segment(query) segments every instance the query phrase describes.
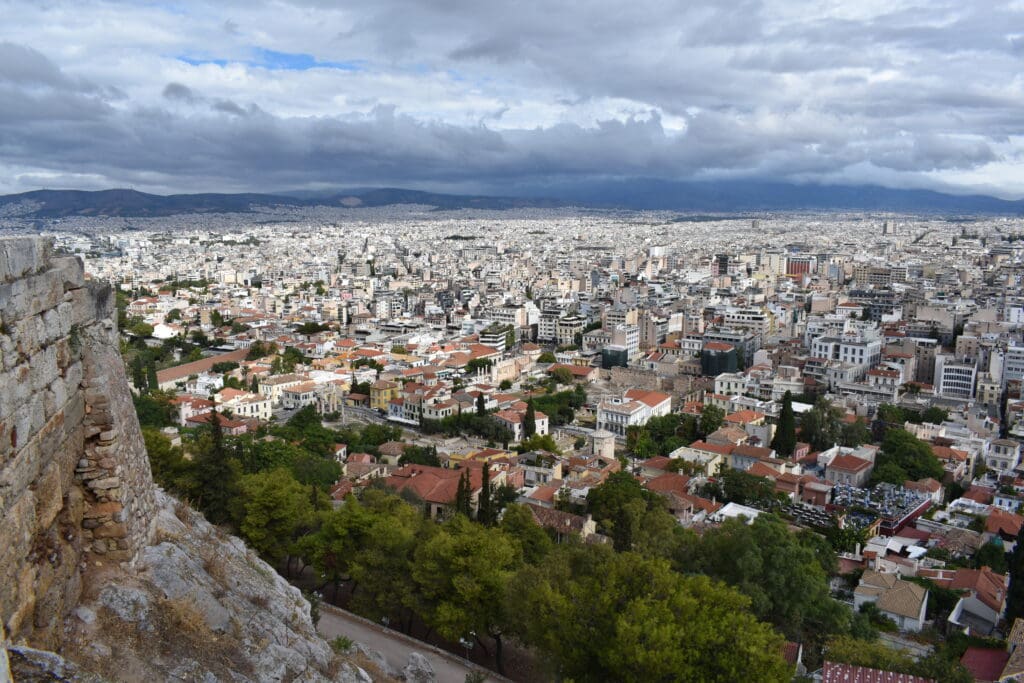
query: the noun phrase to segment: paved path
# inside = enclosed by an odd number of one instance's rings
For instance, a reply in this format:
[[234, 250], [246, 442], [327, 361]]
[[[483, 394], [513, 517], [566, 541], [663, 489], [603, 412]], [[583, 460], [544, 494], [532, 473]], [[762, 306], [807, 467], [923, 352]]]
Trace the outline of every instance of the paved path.
[[[328, 640], [338, 636], [344, 636], [381, 653], [395, 670], [400, 671], [406, 666], [410, 651], [417, 651], [426, 657], [433, 668], [438, 683], [463, 683], [466, 674], [473, 670], [481, 670], [470, 666], [461, 659], [437, 649], [430, 645], [378, 625], [343, 610], [327, 605], [321, 605], [321, 615], [318, 627], [319, 632]], [[488, 675], [487, 681], [507, 681], [492, 672], [484, 670]]]

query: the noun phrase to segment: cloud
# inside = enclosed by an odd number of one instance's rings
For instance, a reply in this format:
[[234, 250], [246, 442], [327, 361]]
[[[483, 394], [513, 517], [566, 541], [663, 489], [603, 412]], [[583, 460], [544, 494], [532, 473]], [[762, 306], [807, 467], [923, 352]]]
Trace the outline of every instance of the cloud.
[[93, 0], [82, 6], [59, 0], [45, 5], [16, 0], [9, 21], [0, 26], [0, 178], [21, 176], [18, 188], [45, 176], [153, 188], [277, 189], [330, 184], [471, 184], [493, 192], [511, 183], [542, 184], [545, 178], [649, 177], [667, 179], [734, 177], [832, 181], [845, 178], [908, 187], [982, 184], [1010, 193], [1024, 190], [1021, 111], [1024, 106], [1024, 79], [1019, 74], [1022, 34], [1009, 31], [1024, 22], [1024, 13], [1005, 2], [939, 0], [924, 9], [907, 0], [870, 0], [849, 4], [754, 0], [732, 3], [692, 0], [598, 0], [582, 3], [381, 0], [346, 6], [321, 0], [184, 1], [172, 11], [157, 4], [133, 7]]

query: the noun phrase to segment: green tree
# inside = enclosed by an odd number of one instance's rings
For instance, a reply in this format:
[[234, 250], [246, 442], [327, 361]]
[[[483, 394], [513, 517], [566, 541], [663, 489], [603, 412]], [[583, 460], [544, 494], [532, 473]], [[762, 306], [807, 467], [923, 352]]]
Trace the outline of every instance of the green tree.
[[857, 418], [854, 422], [845, 424], [841, 427], [840, 438], [841, 445], [848, 447], [856, 447], [871, 441], [871, 433], [867, 425], [863, 419]]
[[587, 496], [588, 509], [602, 531], [611, 536], [615, 549], [621, 551], [632, 550], [639, 536], [642, 523], [648, 510], [659, 508], [664, 504], [658, 496], [642, 488], [637, 480], [627, 472], [617, 472], [610, 475], [603, 484], [590, 490]]
[[981, 546], [975, 555], [974, 562], [975, 566], [979, 568], [987, 566], [995, 572], [999, 574], [1004, 574], [1008, 571], [1007, 555], [1002, 544], [991, 541]]
[[888, 429], [883, 439], [872, 476], [872, 482], [886, 481], [900, 486], [905, 480], [917, 480], [930, 477], [940, 481], [944, 473], [943, 467], [932, 451], [930, 446], [903, 429]]
[[484, 392], [480, 392], [476, 399], [476, 414], [480, 416], [484, 416], [487, 414], [486, 403], [486, 399], [483, 393]]
[[569, 385], [573, 383], [574, 379], [572, 372], [568, 367], [558, 367], [550, 372], [550, 376], [560, 384], [563, 385]]
[[172, 446], [170, 439], [156, 428], [150, 427], [142, 427], [142, 433], [154, 480], [161, 486], [170, 491], [180, 495], [186, 493], [192, 461], [185, 459], [181, 447]]
[[1007, 597], [1006, 622], [1012, 624], [1016, 618], [1024, 617], [1024, 528], [1015, 539], [1014, 551], [1010, 554], [1008, 566], [1010, 581]]
[[558, 679], [582, 682], [614, 680], [628, 682], [691, 680], [716, 681], [788, 681], [793, 674], [781, 656], [782, 638], [766, 625], [757, 622], [747, 609], [750, 601], [735, 591], [701, 576], [683, 576], [671, 571], [666, 562], [628, 553], [616, 553], [605, 546], [571, 545], [558, 547], [540, 566], [523, 568], [511, 583], [508, 591], [513, 627], [520, 639], [542, 654]]
[[726, 502], [734, 502], [740, 504], [748, 504], [767, 503], [777, 500], [774, 484], [768, 479], [722, 465], [714, 481], [706, 483], [702, 490], [702, 495]]
[[802, 440], [810, 444], [813, 450], [825, 450], [839, 443], [841, 439], [842, 425], [841, 421], [842, 413], [826, 399], [818, 397], [813, 408], [802, 415], [801, 422], [801, 432]]
[[783, 397], [782, 405], [776, 431], [770, 445], [780, 456], [789, 457], [795, 449], [797, 441], [796, 436], [796, 426], [794, 413], [792, 405], [792, 395], [790, 391], [786, 391]]
[[705, 437], [720, 428], [724, 420], [725, 414], [721, 408], [711, 404], [705, 404], [702, 408], [700, 418], [700, 424], [699, 428], [701, 433]]
[[368, 489], [363, 495], [363, 504], [374, 513], [367, 530], [364, 541], [351, 558], [349, 572], [358, 589], [353, 596], [351, 604], [356, 611], [377, 621], [382, 617], [398, 618], [403, 631], [410, 631], [413, 615], [412, 608], [416, 605], [415, 587], [410, 579], [414, 553], [420, 542], [430, 537], [437, 526], [422, 517], [420, 512], [397, 497]]
[[196, 500], [199, 507], [212, 524], [229, 524], [232, 520], [232, 509], [240, 491], [239, 484], [241, 466], [231, 455], [225, 443], [220, 414], [215, 410], [210, 413], [210, 420], [198, 444], [195, 458]]
[[701, 572], [735, 587], [750, 598], [752, 610], [757, 617], [771, 623], [789, 639], [812, 644], [832, 633], [846, 633], [849, 628], [850, 612], [829, 596], [828, 578], [816, 553], [789, 531], [785, 523], [773, 515], [761, 514], [750, 525], [739, 519], [728, 520], [719, 527], [706, 532], [691, 559], [683, 559], [682, 570]]
[[132, 378], [133, 386], [140, 392], [144, 392], [148, 387], [147, 378], [144, 361], [141, 354], [136, 354], [131, 363]]
[[490, 467], [489, 462], [485, 461], [482, 470], [482, 484], [478, 499], [478, 505], [477, 520], [486, 526], [490, 526], [494, 524], [493, 503], [493, 495], [490, 477]]
[[936, 406], [931, 406], [921, 413], [921, 421], [933, 424], [940, 424], [948, 420], [949, 416], [948, 411]]
[[468, 518], [472, 515], [471, 506], [471, 491], [469, 477], [469, 473], [467, 469], [463, 469], [458, 481], [454, 503], [454, 513], [461, 514]]
[[510, 537], [518, 541], [521, 547], [524, 560], [527, 564], [537, 565], [550, 553], [554, 545], [549, 535], [535, 522], [532, 514], [525, 505], [514, 504], [508, 506], [505, 510], [500, 527]]
[[536, 411], [532, 399], [527, 402], [527, 405], [523, 420], [523, 434], [524, 438], [532, 437], [536, 432]]
[[247, 475], [241, 478], [242, 512], [239, 530], [248, 543], [271, 565], [279, 566], [284, 559], [292, 554], [301, 532], [307, 530], [312, 526], [314, 511], [307, 489], [302, 485], [285, 469], [276, 469], [266, 472]]
[[540, 354], [537, 360], [538, 363], [556, 363], [557, 360], [554, 354], [550, 352], [545, 352]]
[[429, 625], [445, 638], [454, 641], [473, 632], [490, 636], [495, 642], [495, 656], [499, 673], [504, 673], [502, 652], [504, 627], [507, 621], [506, 589], [515, 572], [523, 565], [519, 545], [500, 530], [486, 529], [461, 516], [457, 516], [446, 522], [440, 531], [416, 549], [412, 571], [412, 578], [418, 591], [419, 613]]
[[536, 450], [543, 450], [553, 453], [560, 454], [561, 450], [551, 434], [540, 435], [536, 434], [521, 441], [516, 447], [516, 450], [521, 453]]

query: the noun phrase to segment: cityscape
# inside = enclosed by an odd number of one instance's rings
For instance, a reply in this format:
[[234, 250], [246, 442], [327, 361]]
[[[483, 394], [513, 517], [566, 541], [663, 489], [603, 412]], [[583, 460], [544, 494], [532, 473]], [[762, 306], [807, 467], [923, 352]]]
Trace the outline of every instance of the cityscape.
[[774, 0], [728, 3], [320, 3], [301, 0], [39, 3], [9, 0], [0, 30], [0, 577], [0, 681], [536, 683], [646, 682], [949, 683], [1024, 681], [1024, 199], [1020, 8], [1012, 3], [843, 5]]

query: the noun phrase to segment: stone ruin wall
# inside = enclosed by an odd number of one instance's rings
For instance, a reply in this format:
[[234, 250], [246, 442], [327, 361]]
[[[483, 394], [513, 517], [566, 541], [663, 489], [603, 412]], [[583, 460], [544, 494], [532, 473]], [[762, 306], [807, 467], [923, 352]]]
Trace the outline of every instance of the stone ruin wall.
[[149, 540], [155, 502], [153, 481], [119, 353], [114, 293], [109, 286], [86, 282], [79, 258], [54, 254], [51, 241], [40, 238], [0, 238], [0, 517], [0, 633], [11, 640], [49, 649], [59, 643], [62, 620], [79, 602], [83, 572], [97, 563], [133, 562]]

